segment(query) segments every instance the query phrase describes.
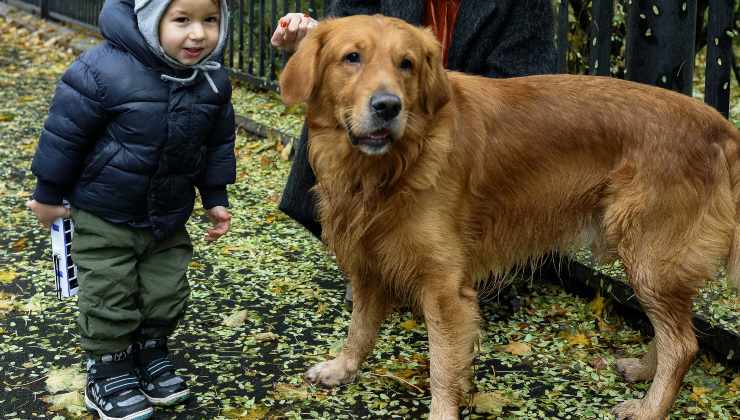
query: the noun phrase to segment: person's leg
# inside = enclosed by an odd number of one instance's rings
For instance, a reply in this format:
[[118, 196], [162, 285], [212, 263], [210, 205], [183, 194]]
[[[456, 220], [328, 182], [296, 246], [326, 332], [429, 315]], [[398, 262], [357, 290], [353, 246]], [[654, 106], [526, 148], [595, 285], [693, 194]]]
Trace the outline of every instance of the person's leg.
[[75, 231], [72, 243], [72, 258], [77, 266], [79, 283], [78, 298], [79, 315], [78, 322], [81, 338], [81, 346], [88, 354], [86, 365], [87, 379], [85, 390], [85, 401], [87, 408], [102, 417], [125, 418], [148, 418], [154, 413], [149, 403], [141, 393], [131, 358], [131, 346], [134, 334], [139, 326], [141, 319], [136, 300], [138, 289], [136, 233], [130, 228], [109, 223], [89, 213], [76, 209], [72, 209]]
[[279, 205], [279, 209], [298, 222], [313, 234], [317, 239], [321, 240], [321, 226], [318, 220], [315, 197], [312, 189], [316, 183], [316, 178], [308, 160], [308, 130], [305, 123], [300, 136], [295, 146], [295, 152], [289, 175]]
[[[313, 234], [320, 241], [322, 229], [317, 214], [315, 193], [311, 189], [316, 185], [316, 178], [308, 160], [308, 126], [304, 124], [300, 137], [297, 142], [289, 176], [284, 189], [279, 205], [279, 209], [298, 222]], [[350, 312], [352, 311], [352, 288], [350, 282], [346, 282], [345, 299], [345, 305]]]
[[189, 235], [184, 227], [162, 241], [155, 241], [149, 233], [146, 239], [148, 245], [139, 262], [140, 304], [143, 319], [138, 334], [138, 340], [134, 357], [141, 378], [142, 390], [151, 403], [157, 405], [172, 405], [184, 400], [190, 395], [185, 380], [175, 373], [175, 366], [170, 357], [167, 346], [167, 339], [172, 333], [184, 315], [190, 291], [186, 275], [187, 268], [192, 258], [193, 250]]

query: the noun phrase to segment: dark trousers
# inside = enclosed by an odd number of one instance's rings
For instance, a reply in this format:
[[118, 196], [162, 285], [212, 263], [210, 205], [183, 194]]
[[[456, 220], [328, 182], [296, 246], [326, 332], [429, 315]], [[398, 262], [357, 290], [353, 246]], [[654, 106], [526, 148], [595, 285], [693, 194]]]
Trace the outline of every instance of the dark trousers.
[[301, 224], [320, 240], [321, 238], [321, 227], [317, 215], [315, 194], [312, 189], [316, 183], [316, 178], [308, 160], [308, 126], [304, 124], [301, 134], [296, 145], [290, 173], [279, 204], [279, 209]]

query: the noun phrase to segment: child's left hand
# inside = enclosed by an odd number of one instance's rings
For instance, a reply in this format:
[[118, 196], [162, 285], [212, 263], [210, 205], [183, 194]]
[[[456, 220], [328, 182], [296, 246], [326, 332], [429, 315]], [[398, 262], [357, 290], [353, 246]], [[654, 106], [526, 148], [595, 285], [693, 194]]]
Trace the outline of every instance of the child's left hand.
[[208, 229], [204, 239], [208, 242], [212, 242], [215, 241], [229, 231], [231, 215], [225, 207], [221, 206], [216, 206], [207, 210], [208, 217], [213, 222], [213, 228]]

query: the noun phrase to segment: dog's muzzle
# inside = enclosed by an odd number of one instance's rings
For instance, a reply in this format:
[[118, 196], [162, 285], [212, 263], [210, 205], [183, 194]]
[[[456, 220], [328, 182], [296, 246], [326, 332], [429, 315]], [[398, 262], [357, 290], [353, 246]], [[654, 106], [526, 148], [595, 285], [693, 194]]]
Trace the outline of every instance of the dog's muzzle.
[[372, 117], [373, 125], [379, 128], [373, 130], [366, 134], [357, 134], [350, 131], [349, 137], [352, 144], [359, 147], [364, 153], [372, 155], [382, 154], [386, 152], [393, 141], [393, 137], [391, 129], [401, 111], [402, 105], [401, 99], [396, 95], [385, 92], [380, 92], [375, 94], [370, 98], [369, 107]]

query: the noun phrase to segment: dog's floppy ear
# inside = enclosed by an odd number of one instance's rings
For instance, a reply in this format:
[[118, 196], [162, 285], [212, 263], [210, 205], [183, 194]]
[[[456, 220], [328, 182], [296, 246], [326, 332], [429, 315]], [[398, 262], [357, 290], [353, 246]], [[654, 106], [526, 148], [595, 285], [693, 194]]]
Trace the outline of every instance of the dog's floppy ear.
[[285, 67], [281, 73], [279, 82], [281, 95], [284, 103], [288, 105], [297, 103], [306, 102], [310, 97], [316, 84], [316, 77], [318, 77], [318, 64], [321, 45], [320, 31], [322, 30], [320, 25], [311, 31], [299, 44], [297, 50], [288, 61]]
[[451, 96], [451, 89], [446, 71], [443, 66], [442, 51], [442, 47], [433, 34], [430, 29], [420, 30], [423, 51], [424, 53], [424, 60], [420, 74], [420, 84], [422, 105], [425, 112], [429, 114], [433, 114], [449, 101]]

